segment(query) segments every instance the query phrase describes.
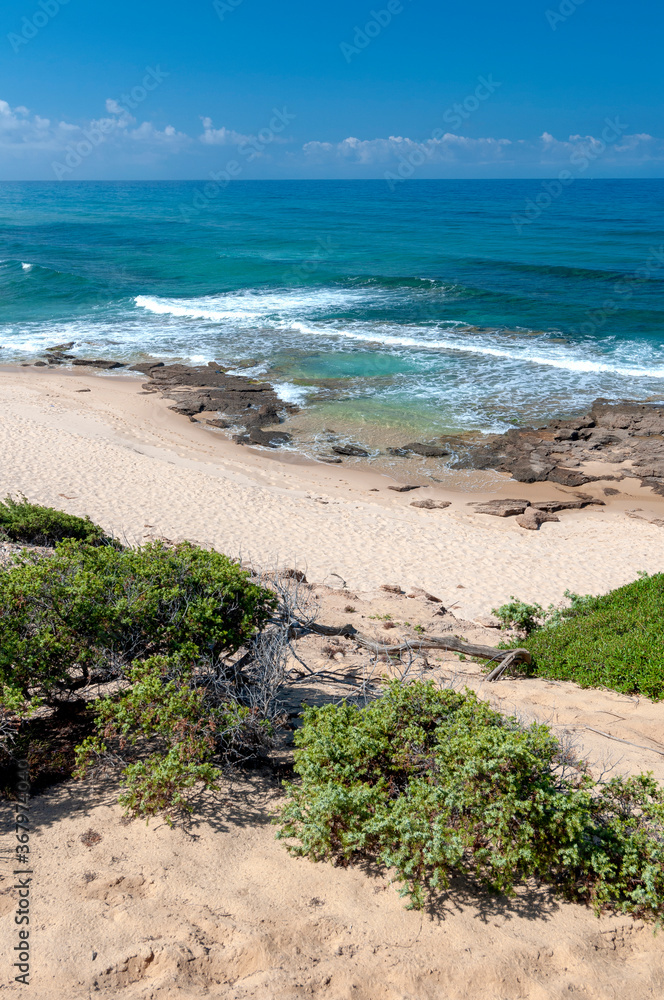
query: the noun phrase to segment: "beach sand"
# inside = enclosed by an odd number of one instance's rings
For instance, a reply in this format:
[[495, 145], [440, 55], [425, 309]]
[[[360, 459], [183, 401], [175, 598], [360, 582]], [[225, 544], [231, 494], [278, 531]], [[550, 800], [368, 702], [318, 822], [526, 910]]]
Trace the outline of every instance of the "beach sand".
[[[231, 786], [203, 797], [199, 818], [190, 830], [123, 820], [113, 780], [66, 783], [32, 799], [34, 881], [33, 994], [43, 1000], [103, 996], [142, 1000], [184, 998], [372, 1000], [543, 1000], [576, 994], [597, 1000], [626, 996], [639, 1000], [664, 995], [664, 948], [650, 925], [554, 899], [546, 889], [529, 884], [512, 900], [492, 897], [462, 879], [426, 913], [407, 911], [386, 874], [361, 867], [344, 869], [292, 858], [275, 839], [270, 819], [282, 796], [279, 772], [268, 767], [238, 774]], [[599, 593], [633, 579], [639, 570], [662, 571], [664, 529], [647, 521], [664, 517], [664, 502], [631, 480], [592, 483], [583, 489], [608, 505], [567, 512], [535, 533], [519, 528], [514, 520], [474, 514], [468, 502], [494, 496], [547, 499], [576, 493], [550, 483], [525, 486], [494, 474], [462, 475], [456, 488], [429, 487], [400, 495], [386, 488], [396, 482], [370, 469], [307, 463], [294, 455], [250, 450], [168, 411], [167, 401], [141, 393], [140, 380], [65, 373], [0, 370], [0, 496], [10, 492], [91, 518], [128, 541], [187, 538], [253, 562], [258, 567], [296, 566], [306, 572], [326, 624], [352, 623], [385, 639], [379, 615], [396, 621], [390, 640], [420, 623], [429, 633], [452, 626], [470, 641], [496, 644], [501, 634], [483, 625], [492, 608], [514, 596], [544, 603], [561, 600], [564, 590]], [[479, 666], [444, 653], [431, 658], [429, 676], [477, 690], [503, 711], [547, 722], [559, 733], [571, 733], [596, 772], [609, 765], [616, 773], [649, 770], [664, 781], [664, 706], [637, 698], [535, 678], [505, 679], [487, 686]], [[320, 638], [303, 639], [301, 652], [312, 669], [329, 669], [318, 681], [307, 681], [289, 691], [290, 707], [352, 692], [367, 663], [348, 640], [331, 659]], [[2, 938], [12, 946], [14, 894], [6, 878], [0, 890]], [[441, 599], [448, 613], [431, 601], [380, 591], [383, 583], [423, 588]], [[414, 496], [452, 501], [446, 510], [423, 510], [409, 506]], [[24, 987], [5, 978], [0, 994], [14, 995]], [[618, 497], [603, 494], [606, 485], [620, 490]], [[637, 507], [644, 520], [625, 516]]]
[[[447, 603], [455, 602], [466, 619], [485, 614], [514, 595], [527, 601], [558, 602], [567, 588], [579, 593], [599, 593], [634, 579], [639, 571], [655, 572], [662, 568], [664, 529], [645, 520], [627, 517], [624, 511], [639, 508], [643, 518], [662, 519], [664, 499], [639, 486], [637, 479], [591, 483], [583, 491], [606, 501], [608, 505], [560, 514], [560, 523], [546, 523], [536, 533], [521, 529], [513, 520], [475, 514], [468, 503], [491, 497], [553, 498], [575, 496], [577, 491], [549, 483], [526, 485], [495, 473], [459, 473], [457, 488], [431, 486], [400, 495], [387, 489], [397, 481], [365, 467], [332, 466], [301, 460], [295, 455], [237, 446], [218, 432], [170, 412], [166, 400], [142, 393], [140, 379], [29, 371], [0, 371], [0, 494], [23, 492], [31, 501], [50, 504], [72, 513], [88, 515], [112, 533], [135, 543], [160, 535], [173, 539], [186, 538], [267, 567], [298, 564], [317, 583], [337, 573], [351, 588], [370, 589], [388, 581], [433, 590]], [[410, 501], [428, 497], [453, 501], [445, 511], [411, 508]], [[619, 487], [618, 497], [604, 496], [604, 486]], [[406, 463], [401, 482], [409, 481]]]

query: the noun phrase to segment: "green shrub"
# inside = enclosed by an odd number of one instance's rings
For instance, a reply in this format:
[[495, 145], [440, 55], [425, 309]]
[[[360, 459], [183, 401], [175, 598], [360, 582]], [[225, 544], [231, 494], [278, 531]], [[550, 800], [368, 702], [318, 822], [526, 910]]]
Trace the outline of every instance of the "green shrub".
[[540, 624], [546, 613], [540, 604], [528, 604], [511, 596], [510, 602], [492, 610], [492, 614], [500, 620], [502, 628], [514, 628], [526, 634], [533, 632]]
[[518, 644], [530, 650], [534, 661], [533, 670], [541, 676], [574, 681], [583, 687], [601, 686], [625, 693], [638, 693], [654, 699], [664, 698], [664, 573], [651, 576], [643, 576], [636, 581], [599, 597], [575, 597], [570, 607], [547, 621]]
[[287, 784], [288, 800], [280, 815], [280, 837], [299, 840], [288, 849], [316, 860], [332, 859], [343, 864], [364, 856], [392, 869], [413, 906], [422, 907], [426, 893], [446, 888], [451, 874], [466, 870], [494, 891], [511, 893], [516, 880], [533, 875], [553, 884], [563, 895], [591, 902], [598, 910], [608, 905], [624, 911], [661, 916], [664, 912], [664, 794], [648, 774], [596, 786], [581, 764], [572, 764], [546, 725], [523, 726], [494, 712], [473, 694], [437, 690], [432, 683], [407, 685], [394, 681], [380, 698], [362, 710], [346, 703], [305, 710], [303, 727], [296, 733], [296, 771], [302, 782]]
[[208, 683], [210, 676], [193, 646], [188, 654], [184, 651], [172, 657], [152, 657], [128, 669], [127, 678], [131, 686], [116, 695], [99, 699], [96, 704], [98, 734], [87, 738], [77, 749], [77, 774], [82, 777], [90, 767], [125, 752], [127, 746], [140, 750], [148, 745], [151, 751], [125, 764], [121, 779], [124, 789], [119, 800], [129, 813], [148, 817], [162, 812], [170, 822], [173, 812], [191, 812], [191, 788], [202, 782], [204, 788], [216, 788], [221, 773], [214, 760], [233, 758], [233, 752], [263, 745], [272, 734], [269, 722], [259, 719], [228, 690]]
[[250, 582], [247, 573], [225, 556], [184, 543], [170, 549], [159, 542], [135, 549], [96, 547], [67, 539], [57, 545], [54, 554], [43, 558], [22, 557], [0, 572], [0, 701], [14, 709], [44, 701], [51, 703], [90, 678], [92, 671], [100, 671], [103, 677], [122, 676], [125, 666], [154, 655], [171, 655], [185, 645], [213, 659], [238, 649], [267, 618], [274, 603], [274, 595]]
[[43, 546], [51, 546], [66, 538], [74, 538], [91, 544], [112, 543], [111, 539], [103, 532], [102, 528], [92, 522], [88, 516], [83, 518], [65, 513], [56, 509], [32, 504], [24, 497], [17, 501], [8, 495], [4, 501], [0, 501], [0, 534], [12, 541]]

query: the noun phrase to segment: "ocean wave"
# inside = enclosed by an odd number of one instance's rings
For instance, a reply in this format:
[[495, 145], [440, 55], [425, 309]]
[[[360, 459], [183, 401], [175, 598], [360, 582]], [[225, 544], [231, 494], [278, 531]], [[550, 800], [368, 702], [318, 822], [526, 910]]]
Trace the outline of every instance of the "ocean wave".
[[252, 290], [186, 299], [177, 299], [146, 295], [135, 296], [134, 302], [137, 307], [154, 314], [219, 322], [233, 320], [253, 322], [279, 316], [289, 316], [343, 309], [365, 304], [366, 296], [362, 291], [322, 288], [315, 289], [277, 290], [267, 292]]
[[409, 336], [397, 336], [386, 333], [382, 330], [361, 332], [326, 328], [324, 330], [297, 322], [290, 325], [301, 333], [317, 336], [322, 334], [336, 336], [357, 342], [422, 350], [436, 350], [498, 358], [509, 361], [548, 366], [567, 371], [581, 373], [609, 374], [633, 378], [664, 378], [664, 366], [653, 368], [622, 367], [602, 362], [576, 358], [562, 358], [529, 351], [527, 349], [510, 351], [486, 344], [474, 344], [466, 341], [434, 338], [428, 339]]

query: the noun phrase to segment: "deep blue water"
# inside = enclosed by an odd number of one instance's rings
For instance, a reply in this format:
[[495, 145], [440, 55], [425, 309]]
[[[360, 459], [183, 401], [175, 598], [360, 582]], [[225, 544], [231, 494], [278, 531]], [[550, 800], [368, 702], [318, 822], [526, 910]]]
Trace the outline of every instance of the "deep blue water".
[[0, 183], [0, 361], [28, 360], [49, 345], [74, 340], [74, 353], [134, 360], [145, 357], [238, 363], [280, 385], [282, 393], [312, 406], [312, 419], [436, 430], [497, 427], [578, 411], [594, 398], [660, 398], [664, 393], [664, 180], [576, 181], [537, 218], [519, 228], [512, 219], [543, 191], [540, 181], [411, 181], [391, 192], [384, 181], [238, 182], [202, 193], [206, 183]]

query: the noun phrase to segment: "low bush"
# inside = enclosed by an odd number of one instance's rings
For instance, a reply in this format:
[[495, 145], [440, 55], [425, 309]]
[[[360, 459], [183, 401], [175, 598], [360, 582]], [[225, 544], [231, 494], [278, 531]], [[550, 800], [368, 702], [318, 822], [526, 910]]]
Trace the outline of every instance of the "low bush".
[[661, 917], [664, 913], [664, 794], [648, 774], [595, 784], [582, 764], [569, 759], [546, 725], [524, 726], [495, 712], [473, 694], [436, 689], [432, 682], [406, 685], [395, 680], [382, 696], [363, 710], [346, 703], [306, 709], [303, 726], [296, 734], [295, 770], [302, 781], [286, 785], [288, 800], [280, 815], [280, 837], [300, 841], [288, 849], [297, 854], [344, 864], [362, 857], [392, 868], [414, 907], [421, 907], [427, 894], [447, 887], [451, 874], [468, 871], [492, 890], [511, 894], [518, 879], [537, 875], [568, 897], [619, 910]]
[[52, 546], [66, 538], [72, 538], [92, 544], [118, 544], [103, 532], [102, 528], [92, 522], [89, 517], [80, 517], [63, 512], [53, 508], [32, 504], [24, 497], [17, 500], [7, 495], [4, 501], [0, 501], [0, 536], [4, 536], [12, 541], [43, 546]]
[[533, 670], [541, 676], [574, 681], [583, 687], [601, 686], [625, 693], [638, 693], [656, 700], [664, 698], [664, 574], [644, 575], [636, 581], [598, 597], [583, 597], [567, 594], [572, 600], [570, 607], [549, 613], [539, 625], [516, 644], [529, 649], [533, 656]]
[[[57, 544], [52, 555], [22, 554], [0, 573], [0, 755], [7, 757], [14, 741], [19, 746], [43, 719], [33, 711], [43, 705], [51, 707], [54, 729], [62, 728], [63, 716], [77, 712], [89, 735], [62, 760], [72, 773], [74, 751], [79, 776], [98, 764], [122, 767], [122, 802], [131, 813], [146, 815], [187, 811], [193, 786], [214, 787], [221, 764], [261, 747], [270, 738], [269, 705], [255, 709], [247, 679], [229, 657], [247, 644], [272, 614], [277, 599], [272, 592], [251, 582], [249, 575], [224, 555], [185, 543], [170, 548], [158, 542], [135, 549], [120, 549], [69, 539]], [[72, 700], [72, 692], [97, 682], [112, 685], [104, 698]]]
[[56, 701], [88, 681], [94, 671], [103, 679], [122, 676], [125, 666], [155, 655], [172, 655], [185, 646], [214, 659], [238, 649], [268, 617], [275, 598], [268, 591], [251, 583], [246, 572], [225, 556], [184, 543], [171, 548], [157, 542], [135, 549], [91, 546], [72, 539], [57, 544], [54, 554], [44, 558], [21, 557], [0, 572], [0, 682], [3, 702], [15, 708]]
[[[157, 656], [138, 663], [126, 672], [130, 686], [119, 694], [98, 699], [95, 707], [97, 735], [88, 737], [77, 749], [77, 774], [82, 777], [89, 768], [121, 754], [124, 767], [121, 780], [124, 789], [118, 801], [131, 813], [148, 817], [162, 812], [170, 823], [173, 813], [191, 812], [190, 791], [201, 782], [204, 788], [216, 788], [221, 772], [215, 761], [229, 761], [241, 749], [258, 748], [268, 742], [273, 732], [269, 720], [257, 718], [250, 708], [242, 704], [230, 686], [213, 682], [214, 674], [209, 661], [201, 661], [193, 647], [172, 657]], [[127, 762], [127, 747], [139, 750], [139, 756]]]

